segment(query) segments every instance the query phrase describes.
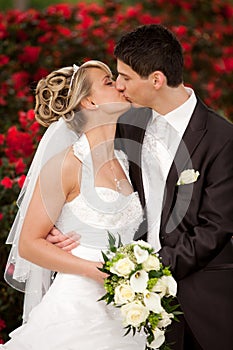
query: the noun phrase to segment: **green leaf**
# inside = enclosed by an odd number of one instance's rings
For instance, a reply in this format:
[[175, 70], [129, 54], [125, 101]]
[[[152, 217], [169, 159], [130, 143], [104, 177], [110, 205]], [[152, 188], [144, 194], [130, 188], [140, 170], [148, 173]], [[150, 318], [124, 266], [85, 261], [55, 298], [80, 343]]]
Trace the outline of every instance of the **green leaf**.
[[108, 239], [110, 250], [112, 247], [116, 247], [116, 239], [114, 235], [112, 235], [108, 230]]
[[124, 328], [127, 329], [126, 333], [123, 335], [125, 336], [129, 334], [132, 328], [130, 325]]
[[97, 300], [98, 301], [106, 300], [108, 297], [108, 293], [106, 293], [106, 294]]
[[118, 234], [118, 248], [122, 247], [123, 245], [123, 243], [122, 243], [120, 234]]
[[109, 262], [109, 259], [107, 255], [102, 251], [101, 251], [105, 264], [108, 260]]
[[153, 270], [149, 271], [149, 276], [150, 280], [152, 278], [159, 278], [163, 275], [161, 271], [160, 271]]
[[114, 299], [114, 295], [108, 295], [107, 305], [111, 303]]

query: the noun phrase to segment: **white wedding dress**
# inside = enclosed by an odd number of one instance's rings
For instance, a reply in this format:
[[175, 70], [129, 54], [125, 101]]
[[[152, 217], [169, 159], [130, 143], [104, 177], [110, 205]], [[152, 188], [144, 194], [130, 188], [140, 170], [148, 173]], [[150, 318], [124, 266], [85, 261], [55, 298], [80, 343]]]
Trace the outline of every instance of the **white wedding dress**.
[[[57, 273], [53, 283], [38, 306], [31, 311], [28, 322], [15, 330], [10, 335], [11, 339], [5, 345], [0, 345], [0, 349], [17, 350], [143, 350], [145, 346], [145, 336], [137, 334], [124, 336], [125, 331], [121, 323], [120, 310], [102, 301], [97, 300], [105, 294], [104, 287], [91, 279], [72, 274]], [[111, 189], [100, 187], [94, 187], [92, 161], [88, 161], [90, 150], [87, 138], [84, 134], [73, 146], [75, 156], [83, 162], [81, 189], [80, 194], [70, 202], [65, 204], [56, 225], [62, 232], [67, 233], [73, 230], [81, 234], [80, 245], [72, 251], [73, 254], [84, 259], [95, 261], [102, 261], [101, 251], [106, 249], [108, 242], [108, 230], [112, 233], [119, 233], [124, 244], [132, 241], [134, 234], [142, 220], [142, 211], [138, 195], [134, 192], [126, 196]], [[116, 155], [128, 178], [127, 161], [123, 152], [116, 151]]]

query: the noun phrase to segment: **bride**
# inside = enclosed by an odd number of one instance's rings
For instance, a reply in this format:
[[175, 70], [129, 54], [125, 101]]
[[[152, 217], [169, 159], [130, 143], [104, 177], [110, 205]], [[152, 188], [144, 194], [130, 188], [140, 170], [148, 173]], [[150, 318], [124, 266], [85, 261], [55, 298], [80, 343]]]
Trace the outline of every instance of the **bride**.
[[[35, 112], [36, 118], [43, 126], [49, 126], [40, 143], [31, 166], [24, 186], [18, 200], [19, 210], [7, 241], [12, 244], [5, 277], [12, 286], [25, 292], [23, 325], [10, 334], [11, 339], [5, 345], [0, 345], [0, 349], [11, 350], [92, 350], [129, 350], [144, 349], [144, 338], [139, 335], [123, 337], [124, 331], [118, 311], [98, 300], [105, 292], [103, 286], [105, 275], [97, 268], [102, 266], [101, 250], [106, 250], [107, 246], [108, 230], [113, 234], [120, 234], [124, 244], [131, 241], [142, 219], [142, 210], [137, 193], [132, 190], [127, 169], [127, 160], [123, 152], [114, 150], [114, 138], [117, 118], [131, 107], [122, 94], [116, 90], [111, 71], [104, 63], [97, 61], [89, 61], [78, 67], [67, 67], [53, 72], [39, 82], [36, 89], [36, 101]], [[74, 231], [81, 236], [79, 245], [69, 254], [46, 240], [47, 235], [54, 225], [73, 239]]]

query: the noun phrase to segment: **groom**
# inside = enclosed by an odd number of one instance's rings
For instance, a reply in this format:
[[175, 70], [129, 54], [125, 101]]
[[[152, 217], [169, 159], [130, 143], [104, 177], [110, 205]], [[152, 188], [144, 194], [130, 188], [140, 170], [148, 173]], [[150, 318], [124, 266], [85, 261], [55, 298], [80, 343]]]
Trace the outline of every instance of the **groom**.
[[145, 219], [136, 238], [146, 238], [158, 249], [164, 264], [170, 266], [178, 284], [178, 298], [183, 314], [179, 323], [175, 321], [167, 335], [167, 342], [174, 344], [170, 347], [174, 350], [231, 350], [233, 343], [233, 249], [232, 239], [233, 227], [233, 126], [213, 111], [207, 108], [191, 89], [184, 87], [182, 74], [183, 68], [183, 59], [181, 45], [170, 31], [159, 25], [149, 25], [140, 27], [122, 37], [116, 46], [115, 51], [118, 73], [116, 85], [129, 101], [148, 108], [137, 108], [122, 116], [119, 121], [116, 140], [128, 155], [130, 166], [130, 175], [133, 186], [138, 191], [142, 204], [145, 208]]
[[[205, 106], [192, 89], [185, 88], [182, 82], [183, 59], [181, 45], [170, 31], [159, 25], [149, 25], [140, 27], [122, 37], [116, 45], [115, 52], [118, 74], [116, 85], [117, 89], [122, 92], [129, 101], [149, 108], [141, 108], [133, 110], [120, 118], [117, 133], [121, 145], [128, 155], [131, 181], [138, 192], [142, 203], [146, 209], [147, 237], [152, 245], [157, 246], [163, 263], [170, 266], [178, 285], [178, 297], [183, 313], [180, 324], [175, 321], [168, 335], [168, 342], [174, 343], [172, 350], [233, 350], [233, 246], [232, 242], [233, 222], [233, 125]], [[158, 122], [162, 119], [168, 137], [164, 139]], [[146, 232], [145, 225], [142, 225], [142, 235]]]

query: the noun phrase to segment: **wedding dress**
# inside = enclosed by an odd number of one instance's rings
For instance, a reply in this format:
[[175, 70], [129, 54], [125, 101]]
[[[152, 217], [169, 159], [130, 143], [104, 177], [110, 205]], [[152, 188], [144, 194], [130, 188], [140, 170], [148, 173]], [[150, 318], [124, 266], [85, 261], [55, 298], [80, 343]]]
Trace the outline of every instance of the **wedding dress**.
[[[11, 339], [5, 345], [0, 345], [0, 349], [13, 350], [136, 350], [143, 350], [145, 346], [145, 336], [137, 334], [124, 336], [125, 331], [123, 328], [119, 309], [105, 303], [104, 301], [98, 301], [105, 293], [104, 287], [91, 279], [77, 275], [58, 273], [51, 286], [40, 303], [31, 311], [28, 321], [10, 334]], [[142, 219], [142, 211], [138, 195], [135, 191], [127, 196], [109, 188], [95, 187], [92, 164], [88, 160], [90, 149], [87, 137], [83, 134], [73, 146], [74, 154], [82, 163], [82, 177], [79, 195], [70, 202], [66, 202], [55, 225], [65, 234], [72, 230], [81, 234], [80, 245], [71, 252], [73, 254], [84, 259], [95, 261], [102, 261], [101, 250], [106, 250], [108, 242], [108, 231], [114, 234], [120, 233], [123, 243], [130, 243]], [[127, 160], [123, 152], [116, 150], [116, 155], [128, 179]]]

